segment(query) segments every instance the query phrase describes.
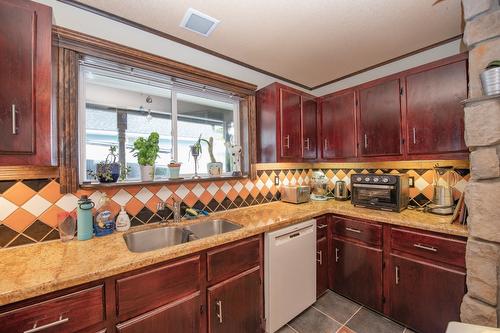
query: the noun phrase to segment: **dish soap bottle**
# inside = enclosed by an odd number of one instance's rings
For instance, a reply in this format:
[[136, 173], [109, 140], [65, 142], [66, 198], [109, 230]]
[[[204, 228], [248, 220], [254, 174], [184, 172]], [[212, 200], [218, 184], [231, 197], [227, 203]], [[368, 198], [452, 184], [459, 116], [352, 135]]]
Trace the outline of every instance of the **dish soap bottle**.
[[127, 231], [130, 227], [130, 219], [127, 213], [124, 208], [124, 206], [121, 206], [121, 210], [116, 220], [116, 230], [120, 232], [122, 232]]
[[77, 240], [87, 240], [93, 238], [93, 229], [92, 227], [93, 223], [92, 210], [95, 205], [93, 201], [89, 199], [87, 195], [82, 195], [80, 199], [78, 200], [77, 205]]
[[95, 220], [94, 228], [95, 234], [98, 237], [107, 235], [112, 233], [115, 229], [115, 225], [111, 210], [110, 200], [105, 193], [99, 200], [99, 206]]

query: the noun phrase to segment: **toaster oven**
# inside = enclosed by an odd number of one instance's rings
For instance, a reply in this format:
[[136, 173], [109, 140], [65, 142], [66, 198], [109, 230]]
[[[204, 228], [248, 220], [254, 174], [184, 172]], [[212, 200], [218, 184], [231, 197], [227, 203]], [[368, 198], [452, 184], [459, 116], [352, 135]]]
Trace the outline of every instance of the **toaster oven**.
[[353, 174], [351, 177], [351, 201], [354, 206], [361, 207], [398, 212], [407, 208], [409, 197], [409, 189], [408, 174]]

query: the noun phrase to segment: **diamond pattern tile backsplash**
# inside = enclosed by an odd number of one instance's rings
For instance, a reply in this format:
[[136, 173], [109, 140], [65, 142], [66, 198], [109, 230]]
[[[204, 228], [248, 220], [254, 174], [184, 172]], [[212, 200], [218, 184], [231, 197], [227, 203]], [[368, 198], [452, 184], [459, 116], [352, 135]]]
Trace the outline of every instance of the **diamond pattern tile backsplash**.
[[[260, 204], [280, 200], [279, 186], [274, 183], [275, 176], [279, 177], [281, 184], [308, 184], [312, 173], [315, 169], [287, 169], [285, 170], [261, 170], [257, 172], [257, 178], [253, 181], [246, 179], [234, 180], [206, 181], [178, 184], [138, 186], [120, 186], [95, 190], [81, 190], [76, 193], [63, 195], [59, 193], [58, 179], [48, 179], [9, 181], [0, 181], [0, 247], [9, 247], [58, 239], [57, 222], [57, 215], [62, 212], [71, 212], [76, 209], [77, 201], [81, 195], [87, 194], [96, 204], [105, 192], [110, 199], [112, 214], [118, 214], [120, 206], [124, 206], [131, 219], [132, 226], [158, 222], [164, 217], [169, 218], [173, 213], [168, 209], [158, 212], [157, 204], [174, 196], [180, 198], [185, 206], [203, 209], [212, 212]], [[408, 173], [415, 181], [415, 187], [410, 189], [411, 205], [423, 205], [432, 199], [432, 190], [433, 171], [428, 169], [383, 169], [321, 169], [327, 177], [331, 188], [337, 180], [344, 180], [350, 186], [350, 175], [354, 173]], [[455, 187], [455, 197], [458, 198], [464, 189], [469, 177], [469, 169], [458, 169], [459, 180]]]

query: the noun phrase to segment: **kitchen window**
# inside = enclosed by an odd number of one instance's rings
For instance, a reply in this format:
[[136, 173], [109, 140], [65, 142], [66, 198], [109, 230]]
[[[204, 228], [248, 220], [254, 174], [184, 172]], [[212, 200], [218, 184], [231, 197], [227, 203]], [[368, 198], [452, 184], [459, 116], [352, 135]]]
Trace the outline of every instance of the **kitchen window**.
[[[131, 151], [134, 141], [141, 137], [147, 138], [151, 132], [156, 132], [160, 135], [159, 145], [160, 149], [156, 163], [155, 180], [168, 179], [168, 163], [173, 160], [183, 163], [180, 170], [182, 177], [187, 178], [194, 174], [194, 162], [189, 149], [200, 137], [207, 140], [212, 137], [214, 141], [213, 153], [217, 161], [223, 163], [223, 175], [232, 173], [230, 155], [224, 143], [240, 144], [239, 119], [239, 99], [225, 91], [173, 78], [149, 71], [130, 67], [98, 59], [87, 57], [80, 64], [79, 101], [80, 181], [92, 181], [86, 170], [95, 170], [97, 163], [106, 159], [110, 146], [116, 146], [119, 158], [117, 162], [129, 169], [125, 180], [140, 180], [139, 164]], [[207, 165], [210, 160], [207, 145], [202, 141], [202, 153], [198, 160], [198, 174], [208, 176]]]

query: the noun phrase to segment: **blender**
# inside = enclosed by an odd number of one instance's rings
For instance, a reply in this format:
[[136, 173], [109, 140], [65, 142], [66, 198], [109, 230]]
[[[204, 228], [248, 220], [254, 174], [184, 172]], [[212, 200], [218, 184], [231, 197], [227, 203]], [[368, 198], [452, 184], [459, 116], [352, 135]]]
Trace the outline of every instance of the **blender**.
[[432, 202], [427, 207], [427, 211], [435, 214], [444, 215], [448, 215], [453, 214], [454, 209], [453, 188], [457, 180], [457, 175], [452, 166], [445, 166], [441, 167], [437, 165], [434, 168], [433, 183], [434, 189]]
[[328, 180], [325, 175], [322, 171], [314, 171], [311, 178], [311, 192], [312, 192], [310, 196], [311, 200], [318, 201], [325, 201], [329, 199], [327, 196], [328, 190], [327, 186]]

